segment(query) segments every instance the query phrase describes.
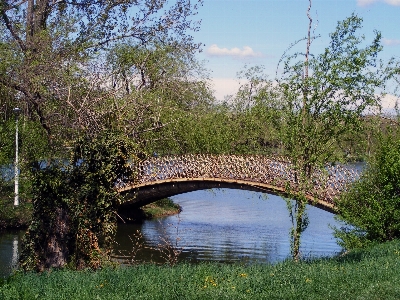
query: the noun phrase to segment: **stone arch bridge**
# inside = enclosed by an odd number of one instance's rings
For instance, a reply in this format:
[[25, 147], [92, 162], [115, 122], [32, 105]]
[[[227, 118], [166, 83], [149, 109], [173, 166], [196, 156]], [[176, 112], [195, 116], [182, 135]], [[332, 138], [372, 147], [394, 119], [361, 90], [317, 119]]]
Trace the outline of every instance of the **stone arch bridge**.
[[[202, 154], [196, 155], [189, 154], [180, 156], [169, 156], [157, 158], [153, 157], [140, 163], [137, 182], [133, 184], [118, 184], [117, 188], [120, 193], [126, 196], [126, 200], [122, 205], [122, 209], [129, 207], [139, 207], [163, 198], [191, 191], [214, 188], [232, 188], [256, 191], [285, 196], [288, 186], [293, 192], [298, 189], [294, 168], [288, 159], [279, 157], [226, 155], [212, 155]], [[346, 185], [359, 177], [356, 170], [340, 165], [330, 165], [321, 170], [314, 171], [306, 196], [310, 203], [329, 212], [334, 212], [335, 199], [342, 191], [346, 189]]]

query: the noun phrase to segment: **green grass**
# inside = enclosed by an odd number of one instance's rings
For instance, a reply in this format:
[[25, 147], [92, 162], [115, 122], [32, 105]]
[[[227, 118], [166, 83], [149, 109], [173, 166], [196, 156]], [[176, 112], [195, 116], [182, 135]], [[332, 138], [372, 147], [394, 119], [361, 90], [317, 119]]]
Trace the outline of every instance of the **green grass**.
[[142, 207], [141, 208], [144, 213], [145, 217], [149, 219], [164, 216], [177, 214], [181, 211], [181, 207], [177, 204], [176, 204], [169, 198], [165, 198], [149, 204]]
[[40, 274], [32, 273], [24, 274], [18, 273], [10, 277], [0, 285], [0, 299], [125, 299], [263, 299], [396, 299], [400, 299], [400, 241], [393, 241], [362, 251], [355, 251], [341, 257], [299, 262], [287, 261], [273, 265], [253, 265], [249, 266], [206, 263], [197, 265], [181, 264], [174, 266], [141, 265], [133, 267], [106, 268], [98, 271], [54, 271]]

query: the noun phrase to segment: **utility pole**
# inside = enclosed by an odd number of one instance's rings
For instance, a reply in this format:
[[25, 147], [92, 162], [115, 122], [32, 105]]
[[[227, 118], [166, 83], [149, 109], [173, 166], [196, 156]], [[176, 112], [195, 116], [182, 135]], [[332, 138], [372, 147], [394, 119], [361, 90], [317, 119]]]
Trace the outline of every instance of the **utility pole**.
[[15, 143], [16, 147], [15, 158], [15, 178], [14, 176], [15, 182], [15, 192], [14, 207], [18, 206], [19, 204], [19, 171], [18, 144], [18, 127], [19, 115], [21, 111], [21, 109], [19, 108], [14, 108], [13, 111], [15, 115], [16, 119], [16, 124]]

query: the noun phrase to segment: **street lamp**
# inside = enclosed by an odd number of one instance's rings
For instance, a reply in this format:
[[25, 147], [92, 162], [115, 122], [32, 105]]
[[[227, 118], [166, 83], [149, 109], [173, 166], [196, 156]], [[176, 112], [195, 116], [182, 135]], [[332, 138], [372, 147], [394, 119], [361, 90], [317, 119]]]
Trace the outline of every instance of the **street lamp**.
[[15, 143], [16, 147], [15, 160], [15, 178], [14, 176], [15, 182], [15, 193], [14, 206], [18, 206], [19, 204], [19, 169], [18, 150], [18, 127], [19, 115], [21, 111], [21, 109], [19, 108], [14, 108], [13, 111], [15, 115], [16, 119], [16, 126]]

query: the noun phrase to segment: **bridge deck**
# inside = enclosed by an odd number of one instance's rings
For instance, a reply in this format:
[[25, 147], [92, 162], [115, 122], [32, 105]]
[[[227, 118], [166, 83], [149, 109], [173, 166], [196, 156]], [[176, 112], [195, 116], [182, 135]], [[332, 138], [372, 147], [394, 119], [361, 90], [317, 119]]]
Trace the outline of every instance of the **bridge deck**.
[[[180, 192], [173, 186], [179, 184], [181, 189], [180, 193], [187, 191], [201, 189], [199, 182], [208, 183], [202, 188], [219, 187], [223, 184], [237, 188], [250, 189], [282, 195], [286, 194], [287, 187], [294, 191], [298, 190], [298, 185], [295, 179], [295, 170], [288, 159], [262, 156], [214, 155], [193, 155], [189, 155], [152, 158], [142, 162], [139, 166], [137, 183], [119, 187], [120, 193], [127, 193], [134, 191], [135, 196], [139, 198], [145, 194], [151, 194], [152, 189], [158, 198], [161, 194], [160, 189], [162, 185], [166, 197], [171, 196], [172, 191], [176, 194]], [[310, 186], [306, 194], [307, 199], [314, 204], [322, 206], [327, 210], [333, 211], [335, 198], [345, 189], [348, 183], [354, 180], [360, 176], [355, 170], [339, 165], [327, 166], [321, 170], [317, 170], [313, 173]], [[137, 191], [144, 191], [139, 195]]]

